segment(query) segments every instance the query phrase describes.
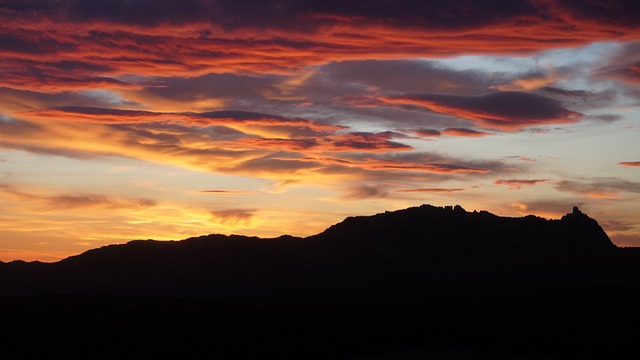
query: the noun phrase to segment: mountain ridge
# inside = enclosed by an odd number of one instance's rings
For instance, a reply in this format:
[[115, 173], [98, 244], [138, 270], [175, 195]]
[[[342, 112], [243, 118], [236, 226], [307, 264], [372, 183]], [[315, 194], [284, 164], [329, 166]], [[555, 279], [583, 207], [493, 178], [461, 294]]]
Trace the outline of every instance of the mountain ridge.
[[54, 263], [3, 263], [0, 267], [0, 294], [79, 294], [173, 296], [202, 296], [253, 295], [303, 291], [325, 291], [329, 289], [414, 288], [450, 283], [512, 283], [543, 282], [557, 283], [613, 281], [630, 276], [621, 270], [632, 268], [629, 260], [619, 263], [621, 249], [614, 245], [596, 221], [576, 208], [558, 220], [549, 220], [531, 215], [523, 217], [501, 217], [485, 211], [468, 212], [458, 205], [440, 207], [424, 205], [367, 216], [348, 217], [317, 234], [303, 238], [286, 235], [266, 239], [253, 236], [212, 234], [172, 241], [138, 240], [96, 248]]
[[423, 205], [374, 215], [348, 217], [317, 234], [303, 238], [286, 235], [268, 239], [238, 235], [213, 234], [172, 241], [140, 240], [104, 246], [53, 263], [15, 262], [0, 264], [0, 307], [4, 309], [2, 347], [4, 355], [18, 357], [57, 354], [84, 357], [97, 352], [115, 356], [157, 355], [196, 359], [206, 355], [233, 359], [263, 357], [345, 360], [428, 359], [592, 359], [626, 358], [637, 350], [640, 292], [640, 249], [615, 247], [597, 221], [576, 209], [561, 218], [549, 220], [532, 215], [519, 218], [500, 217], [485, 211], [468, 212], [459, 206], [438, 207]]
[[[291, 239], [302, 240], [319, 237], [335, 228], [342, 226], [346, 223], [376, 218], [393, 214], [400, 214], [420, 209], [428, 209], [458, 213], [478, 214], [487, 218], [501, 219], [506, 220], [528, 219], [536, 221], [547, 221], [551, 222], [562, 221], [579, 216], [590, 221], [599, 227], [599, 225], [596, 220], [589, 217], [583, 213], [575, 206], [572, 212], [564, 215], [559, 219], [549, 219], [531, 214], [519, 217], [505, 216], [497, 215], [484, 210], [468, 212], [459, 205], [435, 206], [424, 204], [419, 206], [415, 206], [393, 211], [386, 211], [370, 215], [361, 215], [347, 216], [341, 221], [330, 226], [320, 233], [307, 236], [295, 236], [288, 234], [283, 234], [275, 237], [267, 238], [262, 237], [237, 234], [229, 234], [213, 233], [181, 239], [168, 240], [140, 239], [131, 240], [124, 243], [109, 244], [95, 248], [52, 262], [14, 260], [6, 262], [0, 261], [0, 264], [21, 263], [39, 263], [46, 264], [57, 263], [105, 248], [124, 246], [140, 243], [151, 243], [160, 242], [171, 243], [189, 241], [193, 241], [198, 239], [217, 238], [251, 239], [265, 241], [276, 241], [284, 239]], [[600, 228], [607, 238], [608, 242], [613, 245], [604, 231]]]

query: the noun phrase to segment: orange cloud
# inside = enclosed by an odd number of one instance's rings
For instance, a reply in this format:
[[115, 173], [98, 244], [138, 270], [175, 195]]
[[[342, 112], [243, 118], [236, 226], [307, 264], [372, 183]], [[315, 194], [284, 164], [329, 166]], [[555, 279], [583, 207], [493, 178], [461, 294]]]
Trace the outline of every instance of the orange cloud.
[[520, 189], [524, 186], [531, 186], [548, 181], [548, 179], [514, 179], [506, 180], [500, 179], [495, 181], [494, 180], [494, 184], [499, 185], [507, 185], [511, 189]]
[[618, 164], [622, 166], [629, 167], [640, 167], [640, 161], [634, 161], [632, 162], [619, 162]]
[[490, 88], [502, 91], [529, 91], [534, 90], [552, 85], [562, 79], [554, 68], [550, 68], [548, 72], [531, 74], [515, 79], [508, 83], [496, 85], [491, 87]]
[[26, 115], [47, 118], [106, 124], [127, 124], [161, 122], [166, 123], [175, 123], [198, 126], [226, 125], [231, 126], [254, 126], [294, 128], [300, 131], [307, 129], [319, 132], [340, 130], [348, 128], [346, 126], [332, 125], [305, 119], [293, 119], [275, 115], [244, 111], [215, 111], [199, 113], [154, 112], [150, 111], [106, 108], [98, 108], [74, 106], [67, 106], [50, 109], [44, 109], [27, 112]]
[[200, 193], [218, 195], [243, 195], [254, 194], [258, 193], [256, 191], [244, 190], [201, 190], [197, 192]]

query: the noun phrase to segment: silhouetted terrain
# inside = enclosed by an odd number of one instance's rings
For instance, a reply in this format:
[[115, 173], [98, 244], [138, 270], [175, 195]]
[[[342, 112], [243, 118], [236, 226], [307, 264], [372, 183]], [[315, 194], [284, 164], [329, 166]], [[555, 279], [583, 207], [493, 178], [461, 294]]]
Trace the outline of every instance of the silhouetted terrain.
[[460, 207], [422, 206], [370, 216], [350, 217], [319, 234], [305, 238], [286, 236], [270, 239], [240, 236], [209, 235], [178, 241], [136, 241], [97, 248], [55, 263], [21, 262], [0, 263], [0, 289], [5, 329], [10, 329], [2, 342], [5, 353], [20, 355], [48, 352], [67, 354], [101, 353], [138, 355], [169, 354], [185, 357], [205, 356], [229, 358], [260, 354], [300, 359], [316, 358], [337, 359], [393, 359], [612, 358], [637, 348], [640, 292], [640, 249], [615, 247], [595, 220], [575, 209], [558, 221], [532, 216], [517, 218], [500, 217], [487, 212], [468, 212]]

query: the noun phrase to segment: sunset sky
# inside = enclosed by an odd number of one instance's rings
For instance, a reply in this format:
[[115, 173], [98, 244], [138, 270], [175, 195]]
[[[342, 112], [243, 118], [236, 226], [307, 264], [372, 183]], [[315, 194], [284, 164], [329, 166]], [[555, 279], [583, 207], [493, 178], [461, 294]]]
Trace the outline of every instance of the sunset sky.
[[0, 260], [54, 261], [101, 246], [138, 239], [176, 240], [214, 233], [275, 237], [283, 234], [310, 236], [351, 215], [367, 215], [424, 204], [441, 206], [459, 204], [468, 211], [487, 210], [501, 216], [535, 215], [558, 219], [575, 205], [597, 220], [618, 246], [640, 246], [640, 4], [636, 1], [543, 0], [521, 1], [410, 1], [70, 0], [0, 0]]

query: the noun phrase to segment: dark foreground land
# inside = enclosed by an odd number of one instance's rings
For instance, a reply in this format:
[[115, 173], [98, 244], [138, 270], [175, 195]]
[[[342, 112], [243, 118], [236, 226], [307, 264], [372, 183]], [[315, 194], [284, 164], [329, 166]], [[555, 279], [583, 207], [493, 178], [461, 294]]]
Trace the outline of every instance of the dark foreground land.
[[99, 248], [52, 264], [16, 262], [0, 263], [1, 355], [5, 358], [52, 356], [92, 357], [109, 356], [122, 358], [168, 356], [181, 358], [244, 359], [262, 358], [299, 359], [640, 359], [640, 249], [615, 247], [595, 220], [575, 209], [558, 221], [534, 217], [504, 218], [485, 212], [468, 212], [461, 208], [424, 206], [367, 217], [350, 218], [308, 238], [283, 237], [272, 239], [211, 235], [174, 242], [138, 241]]
[[273, 356], [283, 359], [633, 359], [640, 355], [640, 295], [620, 288], [565, 288], [559, 289], [544, 288], [476, 289], [443, 289], [420, 293], [398, 291], [294, 295], [283, 298], [245, 298], [232, 301], [203, 298], [181, 298], [86, 296], [9, 297], [0, 299], [3, 315], [2, 353], [4, 358], [63, 355], [90, 357], [102, 355], [123, 357], [168, 355], [183, 358], [253, 358]]

